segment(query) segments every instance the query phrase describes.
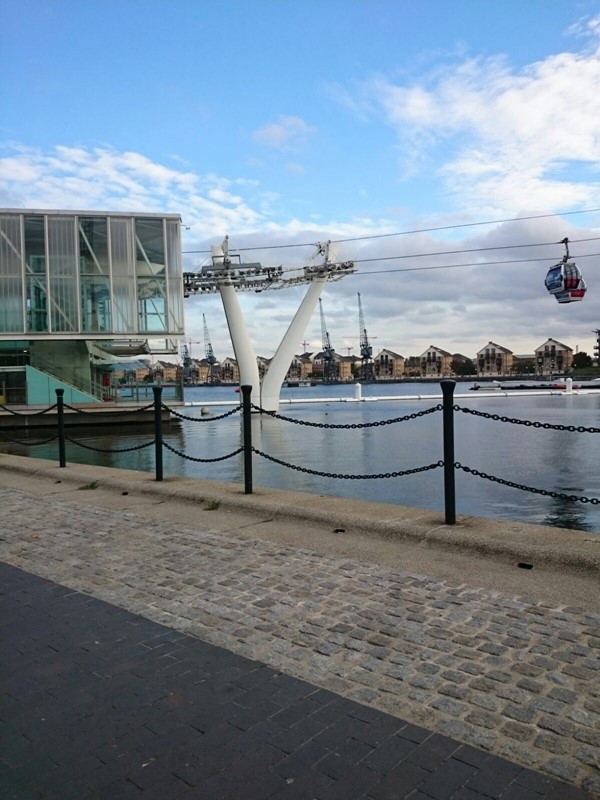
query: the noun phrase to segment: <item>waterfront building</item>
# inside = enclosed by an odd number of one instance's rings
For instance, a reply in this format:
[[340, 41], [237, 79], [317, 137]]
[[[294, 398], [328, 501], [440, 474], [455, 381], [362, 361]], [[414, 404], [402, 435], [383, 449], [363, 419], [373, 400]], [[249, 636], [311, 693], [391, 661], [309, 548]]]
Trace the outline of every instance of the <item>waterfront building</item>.
[[238, 363], [234, 358], [227, 357], [221, 362], [220, 373], [221, 382], [229, 384], [239, 384], [240, 378]]
[[162, 360], [158, 360], [152, 369], [154, 382], [159, 383], [175, 383], [180, 379], [182, 369], [180, 365]]
[[573, 349], [562, 343], [551, 338], [535, 349], [535, 353], [536, 373], [542, 375], [550, 375], [555, 372], [560, 373], [567, 373], [571, 371], [573, 358]]
[[446, 377], [452, 375], [452, 354], [438, 347], [430, 346], [420, 357], [421, 373], [421, 377], [431, 378], [438, 377]]
[[[354, 379], [357, 366], [357, 361], [360, 365], [360, 359], [353, 355], [337, 355], [336, 353], [335, 358], [338, 363], [338, 380], [348, 382]], [[356, 374], [358, 378], [358, 373], [356, 373]]]
[[375, 357], [373, 363], [373, 369], [376, 380], [396, 380], [404, 377], [405, 371], [405, 360], [403, 356], [389, 349], [382, 349]]
[[509, 375], [511, 373], [513, 364], [513, 353], [508, 349], [491, 341], [476, 353], [477, 377]]
[[111, 366], [116, 356], [159, 352], [176, 352], [176, 338], [184, 334], [182, 265], [179, 215], [7, 209], [0, 211], [0, 398], [6, 403], [51, 404], [57, 399], [53, 389], [63, 387], [67, 402], [100, 402], [112, 397]]

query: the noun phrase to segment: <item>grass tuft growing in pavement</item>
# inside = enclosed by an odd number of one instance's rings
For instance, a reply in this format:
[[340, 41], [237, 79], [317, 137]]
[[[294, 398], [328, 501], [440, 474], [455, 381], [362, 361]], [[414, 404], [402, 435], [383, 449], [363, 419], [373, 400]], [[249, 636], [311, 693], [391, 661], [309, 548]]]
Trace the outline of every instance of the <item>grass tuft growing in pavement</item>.
[[80, 490], [93, 490], [99, 487], [99, 481], [93, 481], [91, 482], [86, 484], [79, 487], [77, 488]]

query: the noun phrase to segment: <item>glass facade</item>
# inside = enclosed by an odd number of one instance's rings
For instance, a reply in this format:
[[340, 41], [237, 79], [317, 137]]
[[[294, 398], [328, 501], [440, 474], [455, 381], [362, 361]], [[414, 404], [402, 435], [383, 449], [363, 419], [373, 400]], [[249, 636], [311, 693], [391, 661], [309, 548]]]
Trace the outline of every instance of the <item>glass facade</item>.
[[0, 211], [0, 339], [26, 334], [67, 335], [84, 339], [183, 335], [183, 292], [179, 217], [174, 216], [15, 211]]

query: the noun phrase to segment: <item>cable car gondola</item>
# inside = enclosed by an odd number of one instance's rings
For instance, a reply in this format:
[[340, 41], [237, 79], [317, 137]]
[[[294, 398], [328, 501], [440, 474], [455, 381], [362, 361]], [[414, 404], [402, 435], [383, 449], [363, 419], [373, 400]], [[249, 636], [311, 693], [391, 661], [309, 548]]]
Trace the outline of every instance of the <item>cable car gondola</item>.
[[549, 293], [554, 296], [559, 303], [567, 303], [581, 301], [585, 295], [586, 291], [586, 285], [579, 269], [574, 261], [570, 261], [568, 245], [568, 237], [561, 241], [565, 246], [566, 252], [561, 262], [550, 268], [545, 279], [545, 284]]

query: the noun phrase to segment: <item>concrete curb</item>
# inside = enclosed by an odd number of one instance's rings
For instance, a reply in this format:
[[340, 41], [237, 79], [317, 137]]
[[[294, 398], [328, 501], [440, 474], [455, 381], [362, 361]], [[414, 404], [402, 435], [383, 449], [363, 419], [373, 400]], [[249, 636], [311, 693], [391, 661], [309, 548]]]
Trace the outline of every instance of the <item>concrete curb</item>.
[[415, 545], [453, 551], [517, 564], [543, 566], [576, 573], [600, 576], [600, 535], [574, 530], [472, 517], [458, 516], [456, 526], [445, 526], [442, 513], [418, 508], [334, 497], [309, 495], [305, 493], [256, 486], [252, 495], [245, 495], [242, 486], [194, 478], [167, 477], [163, 482], [156, 482], [151, 473], [90, 465], [71, 464], [61, 469], [53, 461], [1, 454], [0, 470], [77, 485], [95, 482], [98, 487], [135, 495], [161, 497], [191, 504], [216, 503], [221, 511], [246, 514], [260, 521], [277, 521], [305, 524], [332, 532], [345, 532], [357, 535], [409, 542]]

